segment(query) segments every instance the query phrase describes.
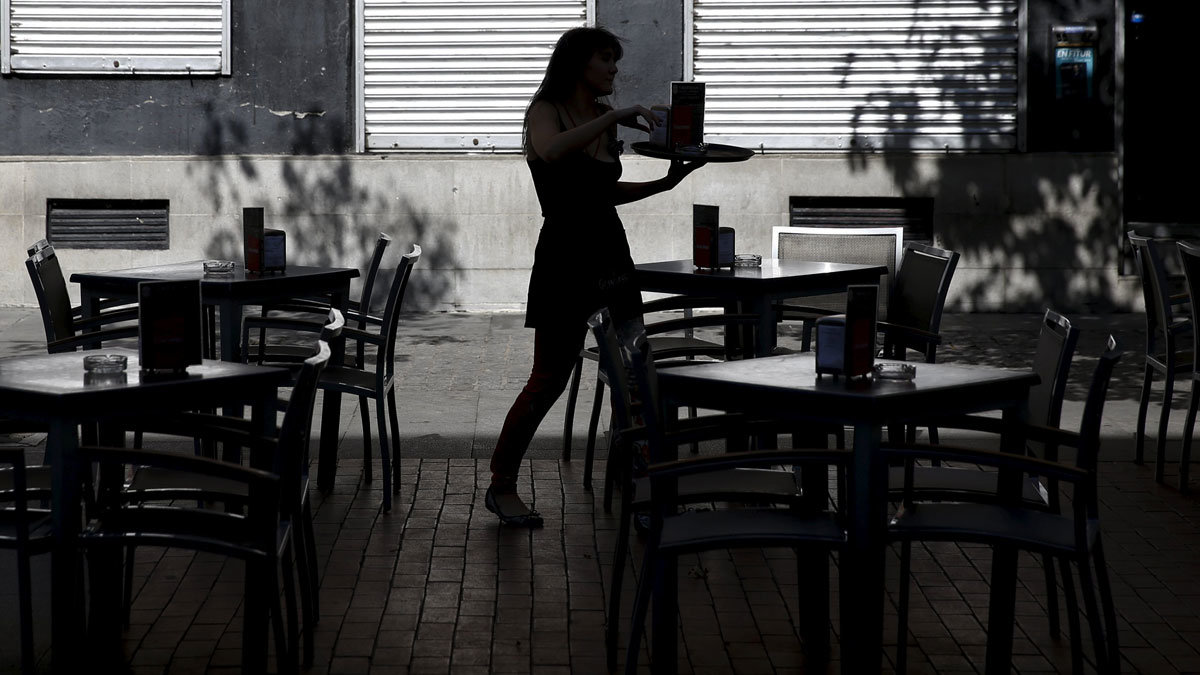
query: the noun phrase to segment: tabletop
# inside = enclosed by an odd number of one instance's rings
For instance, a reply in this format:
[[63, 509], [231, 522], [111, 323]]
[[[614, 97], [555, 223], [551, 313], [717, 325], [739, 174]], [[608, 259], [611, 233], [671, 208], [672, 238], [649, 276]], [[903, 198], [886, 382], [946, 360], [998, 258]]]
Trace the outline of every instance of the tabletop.
[[359, 269], [352, 268], [291, 265], [281, 272], [248, 273], [243, 264], [236, 262], [231, 276], [205, 275], [201, 260], [195, 260], [119, 270], [75, 273], [71, 275], [71, 281], [94, 290], [110, 290], [128, 293], [130, 288], [136, 292], [136, 284], [143, 281], [182, 280], [195, 279], [201, 281], [202, 293], [207, 297], [220, 297], [238, 295], [254, 296], [293, 292], [296, 287], [314, 284], [327, 285], [331, 280], [346, 281], [359, 276]]
[[861, 282], [864, 276], [880, 276], [888, 273], [886, 266], [764, 258], [760, 267], [729, 267], [712, 269], [696, 267], [691, 259], [652, 262], [635, 265], [637, 279], [647, 291], [659, 283], [675, 283], [684, 278], [697, 289], [722, 289], [752, 293], [790, 288], [799, 280], [820, 279], [822, 286], [836, 287]]

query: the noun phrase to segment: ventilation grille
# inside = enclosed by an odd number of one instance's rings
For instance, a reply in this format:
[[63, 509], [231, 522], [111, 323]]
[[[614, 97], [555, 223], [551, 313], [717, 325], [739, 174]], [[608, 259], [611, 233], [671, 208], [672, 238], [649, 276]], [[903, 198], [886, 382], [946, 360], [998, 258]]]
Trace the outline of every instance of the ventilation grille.
[[791, 196], [789, 200], [791, 226], [826, 227], [904, 227], [904, 241], [932, 244], [934, 198], [922, 197], [812, 197]]
[[169, 200], [106, 200], [50, 199], [47, 204], [47, 239], [57, 248], [164, 250], [169, 248]]

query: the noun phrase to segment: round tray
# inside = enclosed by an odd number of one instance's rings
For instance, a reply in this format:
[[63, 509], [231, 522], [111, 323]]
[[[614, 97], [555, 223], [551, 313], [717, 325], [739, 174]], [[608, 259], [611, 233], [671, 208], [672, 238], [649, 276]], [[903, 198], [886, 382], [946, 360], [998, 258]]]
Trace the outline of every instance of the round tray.
[[705, 152], [679, 152], [652, 145], [647, 141], [634, 142], [631, 146], [634, 152], [648, 157], [664, 159], [689, 161], [702, 160], [709, 162], [736, 162], [748, 160], [755, 154], [753, 150], [736, 146], [717, 144], [707, 144]]

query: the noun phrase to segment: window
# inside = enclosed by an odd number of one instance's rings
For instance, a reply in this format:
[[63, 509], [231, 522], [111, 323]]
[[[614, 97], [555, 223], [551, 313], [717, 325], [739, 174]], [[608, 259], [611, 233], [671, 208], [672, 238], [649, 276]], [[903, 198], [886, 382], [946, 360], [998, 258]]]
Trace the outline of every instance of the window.
[[555, 41], [566, 29], [594, 22], [594, 0], [359, 0], [362, 33], [356, 43], [361, 45], [359, 81], [359, 138], [367, 150], [440, 151], [519, 151], [526, 104], [540, 82]]
[[11, 73], [152, 75], [229, 74], [230, 16], [229, 0], [0, 0], [0, 72]]
[[706, 82], [705, 139], [767, 150], [1010, 149], [1017, 147], [1019, 26], [1017, 0], [687, 0], [685, 34], [691, 37], [685, 57], [685, 78]]

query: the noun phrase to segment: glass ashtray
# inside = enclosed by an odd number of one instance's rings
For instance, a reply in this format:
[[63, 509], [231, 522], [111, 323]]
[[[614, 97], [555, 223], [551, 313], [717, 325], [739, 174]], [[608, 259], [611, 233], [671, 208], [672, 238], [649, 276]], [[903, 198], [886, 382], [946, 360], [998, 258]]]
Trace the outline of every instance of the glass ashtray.
[[885, 380], [902, 381], [910, 381], [915, 378], [916, 370], [915, 365], [904, 363], [887, 362], [875, 364], [873, 370], [876, 378]]
[[734, 256], [733, 267], [761, 267], [762, 260], [762, 256], [757, 254], [738, 254]]
[[235, 264], [233, 261], [219, 260], [205, 260], [203, 263], [203, 269], [206, 276], [232, 276]]
[[99, 374], [107, 374], [122, 373], [126, 371], [127, 365], [127, 357], [123, 355], [90, 355], [84, 357], [84, 369], [86, 373]]

